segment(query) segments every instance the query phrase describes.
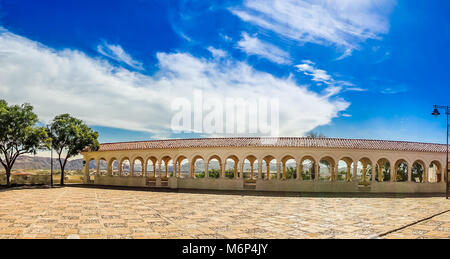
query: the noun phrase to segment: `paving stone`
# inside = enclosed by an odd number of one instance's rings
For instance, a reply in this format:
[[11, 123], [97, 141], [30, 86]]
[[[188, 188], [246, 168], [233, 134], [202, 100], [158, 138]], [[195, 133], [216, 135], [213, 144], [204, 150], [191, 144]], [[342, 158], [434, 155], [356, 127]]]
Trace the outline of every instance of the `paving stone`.
[[[387, 198], [379, 197], [357, 198], [327, 197], [286, 197], [220, 194], [134, 191], [107, 189], [65, 187], [52, 189], [28, 188], [17, 188], [0, 191], [0, 239], [21, 238], [53, 238], [57, 239], [74, 238], [179, 238], [183, 239], [200, 238], [249, 238], [253, 239], [270, 238], [371, 238], [450, 209], [450, 203], [441, 197], [411, 198]], [[384, 238], [450, 238], [450, 212], [438, 216], [384, 236]]]

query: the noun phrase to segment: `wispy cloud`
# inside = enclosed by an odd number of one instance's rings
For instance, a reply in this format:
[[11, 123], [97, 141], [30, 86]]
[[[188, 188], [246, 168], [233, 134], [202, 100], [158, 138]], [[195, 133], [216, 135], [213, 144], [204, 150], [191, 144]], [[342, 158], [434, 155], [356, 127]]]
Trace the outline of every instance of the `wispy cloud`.
[[291, 64], [291, 60], [289, 53], [288, 53], [273, 45], [262, 41], [256, 37], [250, 37], [246, 32], [242, 33], [242, 39], [238, 43], [238, 47], [249, 55], [256, 55], [269, 60], [275, 63], [280, 64]]
[[214, 58], [222, 58], [227, 56], [227, 52], [223, 50], [214, 48], [214, 47], [211, 46], [207, 48], [210, 52]]
[[338, 98], [329, 98], [296, 83], [291, 78], [279, 78], [267, 73], [256, 70], [244, 62], [233, 60], [198, 58], [186, 53], [158, 53], [157, 57], [159, 70], [152, 77], [120, 66], [116, 66], [105, 60], [90, 57], [78, 50], [56, 50], [9, 32], [0, 32], [0, 96], [13, 103], [31, 102], [42, 121], [47, 122], [59, 113], [66, 112], [85, 120], [88, 124], [149, 132], [161, 136], [171, 132], [171, 103], [176, 97], [187, 98], [193, 95], [194, 88], [203, 91], [204, 95], [216, 98], [256, 98], [271, 96], [280, 98], [284, 103], [280, 107], [280, 134], [290, 136], [298, 136], [319, 126], [328, 124], [349, 106], [348, 102]]
[[236, 15], [244, 21], [251, 23], [263, 29], [272, 31], [279, 34], [284, 37], [303, 43], [307, 42], [324, 45], [334, 45], [345, 50], [344, 54], [339, 58], [341, 59], [351, 55], [351, 51], [358, 48], [360, 43], [370, 39], [379, 39], [381, 35], [389, 32], [389, 25], [388, 16], [392, 10], [395, 4], [395, 0], [245, 0], [243, 6], [229, 8], [231, 12]]
[[347, 81], [343, 80], [337, 80], [332, 77], [328, 72], [322, 69], [317, 68], [317, 65], [313, 62], [309, 60], [303, 60], [302, 63], [295, 66], [299, 72], [301, 72], [305, 75], [311, 77], [311, 80], [319, 84], [324, 84], [328, 86], [324, 91], [329, 95], [334, 95], [339, 93], [341, 89], [345, 88], [345, 91], [366, 91], [366, 90], [355, 86], [352, 82]]
[[131, 67], [139, 70], [143, 70], [143, 68], [142, 63], [133, 59], [130, 55], [126, 53], [120, 45], [116, 45], [105, 43], [97, 46], [97, 51], [103, 55], [116, 61], [124, 63]]
[[296, 65], [297, 69], [301, 72], [308, 76], [311, 76], [313, 81], [318, 82], [324, 83], [329, 85], [333, 83], [334, 81], [333, 79], [325, 70], [319, 69], [315, 67], [315, 63], [309, 60], [306, 60], [302, 61], [302, 64]]

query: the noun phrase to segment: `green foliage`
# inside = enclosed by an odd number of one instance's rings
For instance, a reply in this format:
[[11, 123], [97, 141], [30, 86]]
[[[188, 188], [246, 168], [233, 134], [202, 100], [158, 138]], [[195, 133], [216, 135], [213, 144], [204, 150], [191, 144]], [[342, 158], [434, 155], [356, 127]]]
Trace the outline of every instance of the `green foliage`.
[[195, 177], [198, 178], [205, 178], [205, 176], [206, 176], [204, 171], [200, 171], [202, 172], [195, 172]]
[[234, 170], [232, 169], [227, 169], [225, 172], [225, 176], [226, 178], [233, 179], [234, 177]]
[[408, 180], [408, 169], [406, 163], [401, 163], [398, 165], [396, 179], [399, 182], [404, 182]]
[[286, 170], [286, 179], [295, 179], [297, 173], [297, 169], [293, 167], [287, 167]]
[[219, 178], [220, 176], [220, 171], [217, 169], [210, 169], [208, 170], [209, 172], [209, 178]]
[[[70, 116], [69, 114], [63, 114], [55, 117], [49, 126], [48, 133], [52, 140], [52, 146], [56, 151], [58, 155], [58, 159], [61, 167], [62, 175], [64, 175], [64, 169], [68, 159], [73, 156], [77, 155], [86, 148], [88, 148], [93, 151], [98, 150], [99, 146], [98, 137], [98, 133], [94, 131], [80, 120]], [[64, 183], [64, 179], [62, 176], [61, 181], [62, 186]], [[65, 157], [62, 157], [63, 152], [66, 152]]]
[[49, 139], [45, 130], [45, 128], [37, 126], [38, 120], [37, 115], [33, 112], [33, 108], [30, 104], [14, 105], [9, 106], [5, 100], [0, 100], [0, 161], [6, 171], [7, 185], [10, 185], [10, 172], [16, 160], [20, 155], [28, 153], [35, 154], [37, 150], [46, 148], [49, 144]]
[[423, 169], [422, 165], [416, 162], [416, 163], [413, 164], [411, 173], [412, 175], [412, 181], [421, 183], [422, 182], [423, 182], [424, 169]]

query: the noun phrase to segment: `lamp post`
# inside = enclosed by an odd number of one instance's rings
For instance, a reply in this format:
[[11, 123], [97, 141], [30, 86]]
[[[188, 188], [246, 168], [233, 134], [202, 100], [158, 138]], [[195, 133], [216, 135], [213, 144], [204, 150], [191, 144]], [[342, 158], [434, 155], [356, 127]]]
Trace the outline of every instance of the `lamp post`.
[[444, 180], [446, 184], [446, 199], [450, 198], [449, 197], [449, 187], [448, 182], [449, 162], [449, 145], [448, 141], [449, 137], [449, 131], [450, 127], [449, 122], [450, 106], [446, 106], [434, 105], [434, 109], [431, 115], [436, 116], [436, 117], [440, 115], [439, 109], [441, 109], [445, 110], [446, 118], [446, 130], [447, 134], [446, 143], [446, 167], [445, 171]]
[[50, 180], [50, 185], [52, 189], [53, 186], [53, 140], [51, 143], [51, 165]]
[[[50, 179], [50, 186], [52, 189], [53, 185], [53, 138], [51, 138], [51, 148], [50, 146], [51, 152], [51, 158], [50, 156], [51, 161], [49, 162], [51, 162]], [[51, 134], [51, 129], [50, 125], [47, 125], [48, 134]]]

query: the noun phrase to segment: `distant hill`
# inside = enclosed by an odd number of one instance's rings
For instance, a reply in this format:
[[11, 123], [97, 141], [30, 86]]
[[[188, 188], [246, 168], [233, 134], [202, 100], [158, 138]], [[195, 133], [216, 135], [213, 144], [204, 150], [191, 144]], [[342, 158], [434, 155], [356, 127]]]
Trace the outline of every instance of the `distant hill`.
[[[50, 165], [50, 158], [46, 157], [32, 156], [19, 156], [14, 165], [13, 170], [34, 169], [38, 169], [49, 170], [51, 166]], [[82, 170], [83, 164], [83, 159], [76, 159], [68, 161], [66, 166], [66, 170]], [[60, 170], [59, 162], [55, 157], [53, 160], [53, 165], [55, 170]], [[189, 171], [189, 166], [186, 162], [186, 164], [182, 164], [181, 170], [186, 172]], [[106, 170], [106, 162], [101, 160], [100, 165], [100, 170]], [[219, 169], [218, 164], [216, 163], [211, 163], [208, 169]], [[89, 169], [96, 169], [96, 161], [91, 161], [89, 165]], [[204, 163], [198, 163], [196, 170], [204, 170]], [[245, 163], [244, 170], [250, 170], [250, 165]], [[271, 164], [271, 171], [276, 171], [276, 167], [275, 164]], [[136, 165], [136, 170], [141, 170], [140, 165]], [[124, 169], [127, 170], [128, 169], [128, 165], [124, 165]], [[295, 164], [287, 164], [290, 166], [295, 167]], [[172, 171], [172, 166], [169, 166], [169, 171]], [[230, 167], [233, 168], [233, 164], [231, 164], [226, 168]], [[117, 166], [117, 162], [114, 165], [115, 169]], [[149, 170], [152, 169], [149, 165]], [[255, 167], [256, 170], [256, 164]]]
[[[46, 157], [30, 156], [19, 156], [16, 161], [13, 167], [13, 170], [24, 169], [42, 169], [46, 170], [51, 168], [50, 158]], [[69, 160], [66, 165], [65, 170], [82, 170], [83, 164], [83, 159], [75, 159], [73, 160]], [[55, 157], [53, 160], [53, 166], [55, 170], [60, 170], [59, 162]], [[95, 168], [95, 165], [92, 167]]]

